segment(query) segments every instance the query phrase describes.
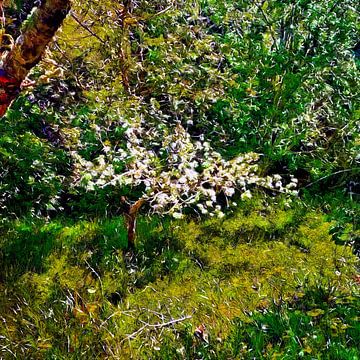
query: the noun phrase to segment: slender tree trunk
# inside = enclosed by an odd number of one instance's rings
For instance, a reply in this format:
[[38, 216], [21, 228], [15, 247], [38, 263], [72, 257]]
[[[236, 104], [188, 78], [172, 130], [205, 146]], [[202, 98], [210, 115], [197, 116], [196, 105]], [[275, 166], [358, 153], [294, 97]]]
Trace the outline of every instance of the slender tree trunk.
[[136, 228], [136, 221], [137, 215], [141, 207], [144, 205], [145, 201], [144, 199], [139, 199], [139, 200], [129, 207], [128, 211], [125, 213], [125, 217], [128, 235], [128, 248], [132, 250], [135, 246]]
[[0, 117], [4, 115], [9, 106], [19, 93], [22, 81], [24, 80], [29, 72], [41, 59], [46, 47], [53, 37], [65, 18], [70, 9], [70, 0], [42, 0], [41, 5], [32, 12], [27, 20], [24, 22], [22, 31], [20, 35], [16, 40], [11, 50], [4, 55], [0, 67]]

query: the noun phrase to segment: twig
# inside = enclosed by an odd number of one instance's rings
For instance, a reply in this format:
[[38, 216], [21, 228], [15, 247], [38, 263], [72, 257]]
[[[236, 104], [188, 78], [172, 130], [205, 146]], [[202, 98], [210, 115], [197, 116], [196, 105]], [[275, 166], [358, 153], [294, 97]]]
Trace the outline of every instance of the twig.
[[330, 9], [328, 13], [334, 12], [333, 11], [340, 3], [340, 1], [335, 1], [331, 8]]
[[[62, 50], [58, 42], [56, 40], [54, 43], [55, 46], [62, 56], [68, 63], [71, 68], [71, 70], [62, 65], [57, 64], [59, 67], [64, 69], [65, 70], [70, 71], [73, 76], [75, 80], [77, 85], [82, 89], [86, 88], [81, 84], [81, 83], [76, 74], [74, 70], [74, 67], [72, 62], [66, 54], [64, 50]], [[46, 59], [45, 60], [46, 62]]]
[[162, 10], [157, 13], [151, 15], [145, 18], [147, 20], [151, 19], [160, 15], [166, 12], [172, 8], [172, 5], [171, 5], [166, 8]]
[[122, 343], [126, 341], [127, 340], [133, 339], [135, 337], [139, 334], [143, 332], [146, 328], [161, 329], [168, 326], [178, 323], [187, 319], [189, 319], [193, 317], [191, 315], [187, 315], [180, 318], [169, 321], [164, 323], [150, 324], [147, 323], [145, 324], [140, 328], [136, 331], [126, 337], [119, 342]]
[[103, 44], [107, 43], [95, 33], [87, 26], [80, 21], [77, 17], [73, 11], [71, 11], [70, 14], [73, 19], [82, 27], [87, 31], [93, 36], [97, 38], [102, 44]]
[[102, 281], [100, 276], [95, 270], [88, 262], [86, 259], [85, 262], [88, 267], [93, 273], [94, 274], [95, 274], [99, 281], [102, 295], [103, 295], [103, 286]]
[[337, 171], [331, 174], [325, 176], [315, 181], [310, 183], [303, 187], [301, 188], [307, 188], [329, 177], [337, 175], [342, 173], [355, 171], [356, 170], [360, 170], [360, 168], [355, 168], [353, 169], [346, 169]]
[[267, 26], [268, 26], [270, 31], [270, 35], [272, 39], [276, 50], [279, 50], [278, 46], [277, 41], [272, 32], [271, 23], [268, 18], [261, 5], [260, 4], [256, 4], [256, 5], [259, 11], [260, 9], [261, 14], [263, 17]]

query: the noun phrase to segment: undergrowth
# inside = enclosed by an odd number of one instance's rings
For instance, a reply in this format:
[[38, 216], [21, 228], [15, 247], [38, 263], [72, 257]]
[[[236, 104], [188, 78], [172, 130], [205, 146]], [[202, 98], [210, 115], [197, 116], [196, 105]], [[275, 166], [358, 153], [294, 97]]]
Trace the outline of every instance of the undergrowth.
[[[57, 218], [50, 221], [23, 219], [2, 226], [0, 245], [0, 358], [9, 359], [288, 359], [300, 358], [359, 359], [357, 346], [360, 340], [358, 316], [359, 300], [357, 289], [357, 259], [354, 253], [353, 233], [357, 231], [354, 223], [337, 223], [327, 214], [313, 206], [313, 210], [297, 203], [290, 208], [286, 201], [266, 201], [254, 198], [223, 219], [177, 221], [157, 218], [140, 218], [138, 222], [136, 249], [127, 252], [126, 229], [122, 218], [75, 220]], [[205, 330], [197, 338], [193, 333], [202, 323]]]

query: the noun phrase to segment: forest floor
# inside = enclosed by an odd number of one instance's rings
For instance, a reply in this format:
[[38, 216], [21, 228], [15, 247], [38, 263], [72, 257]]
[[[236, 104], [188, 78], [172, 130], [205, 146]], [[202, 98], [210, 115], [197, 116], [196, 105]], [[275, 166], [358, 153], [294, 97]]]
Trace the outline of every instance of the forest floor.
[[[223, 219], [176, 221], [164, 218], [138, 218], [136, 247], [133, 251], [126, 250], [127, 242], [123, 218], [71, 220], [62, 218], [49, 220], [17, 220], [2, 227], [0, 243], [0, 359], [278, 359], [359, 359], [360, 325], [358, 312], [360, 308], [358, 262], [354, 240], [359, 235], [356, 227], [334, 201], [326, 206], [299, 200], [291, 202], [281, 198], [266, 200], [260, 196], [242, 204]], [[358, 210], [349, 199], [347, 216], [352, 205], [354, 214]]]

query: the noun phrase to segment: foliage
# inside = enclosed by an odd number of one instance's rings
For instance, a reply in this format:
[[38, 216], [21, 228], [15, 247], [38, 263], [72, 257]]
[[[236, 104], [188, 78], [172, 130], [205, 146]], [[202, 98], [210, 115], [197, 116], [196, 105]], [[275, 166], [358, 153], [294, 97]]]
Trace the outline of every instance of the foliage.
[[[333, 1], [302, 1], [295, 4], [277, 1], [254, 2], [245, 0], [235, 5], [232, 1], [218, 2], [207, 0], [190, 2], [144, 1], [105, 2], [94, 6], [93, 1], [74, 2], [74, 14], [68, 19], [42, 64], [31, 75], [39, 85], [14, 106], [14, 118], [22, 119], [23, 131], [39, 136], [39, 121], [43, 120], [62, 135], [64, 151], [37, 152], [32, 155], [52, 177], [59, 179], [50, 197], [44, 196], [40, 201], [36, 188], [28, 202], [38, 203], [32, 211], [45, 213], [48, 206], [58, 210], [66, 208], [82, 213], [87, 203], [94, 204], [94, 213], [116, 213], [119, 207], [116, 203], [122, 194], [134, 200], [145, 196], [150, 212], [171, 212], [178, 216], [190, 205], [198, 212], [222, 212], [227, 196], [235, 190], [247, 196], [248, 183], [269, 183], [268, 175], [281, 174], [283, 186], [290, 183], [289, 173], [298, 178], [300, 187], [316, 180], [314, 191], [330, 186], [349, 186], [349, 182], [358, 182], [359, 122], [358, 90], [359, 68], [352, 50], [358, 40], [356, 9], [352, 0], [340, 3]], [[257, 173], [246, 171], [246, 160], [238, 174], [236, 159], [258, 159], [261, 153]], [[15, 189], [21, 186], [19, 178], [7, 195], [8, 203], [19, 204]], [[62, 169], [52, 167], [55, 160], [63, 163]], [[210, 177], [204, 170], [209, 164], [213, 169]], [[24, 150], [18, 148], [16, 157], [22, 159]], [[21, 7], [25, 12], [30, 2]], [[64, 166], [69, 170], [64, 177]], [[200, 202], [200, 209], [193, 206]], [[45, 184], [40, 189], [48, 190]]]
[[0, 123], [0, 159], [2, 166], [0, 177], [0, 206], [2, 214], [11, 214], [32, 213], [36, 216], [41, 210], [46, 211], [55, 210], [65, 182], [70, 173], [71, 167], [71, 160], [68, 155], [63, 149], [55, 148], [48, 144], [41, 131], [40, 122], [40, 114], [32, 112], [28, 115], [23, 116], [22, 111], [30, 106], [26, 103], [20, 105], [18, 101], [18, 106], [9, 111]]
[[[26, 88], [0, 123], [0, 358], [75, 359], [286, 359], [302, 358], [359, 359], [359, 277], [358, 272], [359, 234], [359, 61], [356, 54], [359, 39], [358, 6], [354, 0], [334, 1], [263, 1], [165, 0], [111, 1], [73, 0], [73, 10], [39, 66], [29, 75], [36, 85]], [[138, 216], [135, 249], [128, 251], [124, 198], [130, 202], [143, 198], [148, 200], [142, 211], [151, 216]], [[32, 9], [34, 1], [6, 2], [6, 31], [16, 37], [20, 23]], [[199, 333], [200, 324], [205, 324], [204, 334]]]
[[[120, 65], [108, 68], [112, 79], [122, 79], [127, 106], [117, 113], [134, 124], [145, 123], [152, 129], [158, 126], [174, 131], [171, 125], [180, 123], [194, 141], [203, 138], [211, 143], [214, 149], [226, 154], [253, 151], [266, 154], [265, 162], [270, 169], [281, 166], [281, 171], [295, 171], [302, 167], [316, 179], [339, 168], [357, 168], [358, 142], [358, 93], [359, 71], [351, 50], [357, 40], [356, 11], [352, 1], [343, 2], [341, 6], [336, 2], [301, 2], [296, 5], [273, 1], [260, 4], [248, 1], [238, 4], [207, 1], [186, 2], [176, 5], [171, 2], [149, 3], [145, 1], [130, 5], [123, 4], [112, 9], [113, 18], [102, 18], [101, 25], [112, 30], [108, 35], [112, 50], [100, 46], [107, 60], [112, 59]], [[96, 96], [104, 101], [122, 90], [114, 86]], [[155, 131], [154, 146], [149, 140], [143, 144], [153, 150], [157, 143]], [[104, 9], [94, 10], [95, 14], [102, 14]], [[130, 125], [136, 134], [138, 125]], [[116, 35], [125, 38], [120, 44]], [[116, 56], [125, 47], [123, 56]]]

